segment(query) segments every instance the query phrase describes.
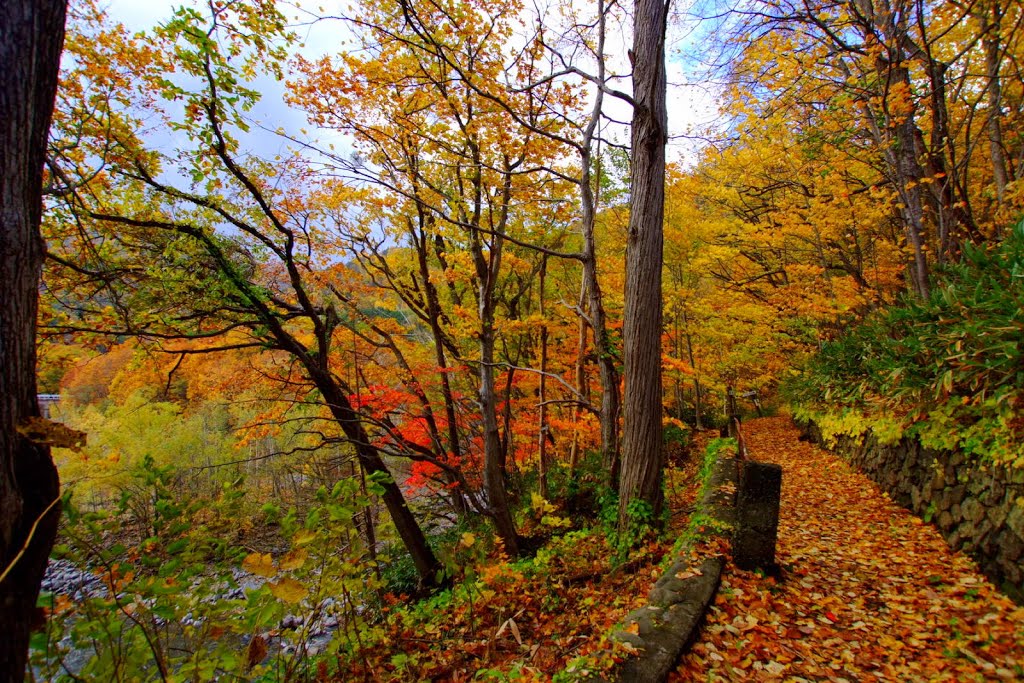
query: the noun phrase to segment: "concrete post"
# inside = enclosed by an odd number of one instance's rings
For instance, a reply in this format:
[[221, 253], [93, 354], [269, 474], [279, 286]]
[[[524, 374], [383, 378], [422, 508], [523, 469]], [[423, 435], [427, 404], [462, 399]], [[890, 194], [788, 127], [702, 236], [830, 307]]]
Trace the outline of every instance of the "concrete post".
[[761, 569], [772, 574], [776, 570], [775, 557], [782, 478], [782, 468], [775, 464], [747, 461], [740, 463], [739, 482], [737, 500], [737, 523], [733, 540], [733, 556], [736, 566], [745, 570]]

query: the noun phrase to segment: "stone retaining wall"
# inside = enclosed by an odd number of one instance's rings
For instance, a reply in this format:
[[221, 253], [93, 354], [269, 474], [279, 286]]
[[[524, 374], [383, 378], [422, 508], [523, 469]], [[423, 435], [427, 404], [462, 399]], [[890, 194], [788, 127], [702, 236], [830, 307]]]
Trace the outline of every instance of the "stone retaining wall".
[[[998, 587], [1017, 602], [1024, 605], [1024, 469], [1015, 470], [981, 463], [956, 451], [937, 451], [922, 447], [915, 439], [905, 438], [892, 445], [881, 445], [871, 432], [861, 438], [838, 436], [832, 450], [869, 477], [896, 502], [936, 525], [953, 549], [964, 551], [975, 559], [983, 573]], [[817, 425], [812, 422], [803, 428], [811, 440], [823, 446], [823, 438]]]

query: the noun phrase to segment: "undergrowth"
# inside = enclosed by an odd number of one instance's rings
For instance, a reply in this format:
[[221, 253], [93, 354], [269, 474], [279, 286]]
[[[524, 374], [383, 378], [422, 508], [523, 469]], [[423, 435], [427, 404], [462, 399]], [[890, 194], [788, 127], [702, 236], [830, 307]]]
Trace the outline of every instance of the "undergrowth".
[[[175, 472], [148, 461], [136, 474], [138, 482], [114, 510], [79, 512], [69, 499], [58, 556], [82, 570], [93, 586], [70, 595], [45, 595], [42, 604], [50, 616], [48, 628], [34, 639], [33, 674], [37, 681], [243, 680], [276, 681], [348, 680], [364, 676], [383, 681], [431, 680], [439, 677], [488, 680], [571, 680], [614, 665], [609, 635], [623, 615], [642, 604], [673, 539], [643, 532], [626, 543], [613, 532], [617, 503], [601, 476], [600, 466], [592, 459], [571, 476], [554, 474], [551, 500], [525, 495], [518, 513], [522, 530], [545, 538], [532, 557], [509, 559], [486, 528], [450, 527], [431, 538], [454, 583], [446, 590], [419, 600], [401, 554], [389, 554], [394, 532], [382, 524], [377, 530], [380, 549], [373, 554], [362, 539], [359, 520], [380, 488], [372, 479], [364, 493], [354, 479], [318, 491], [309, 510], [246, 507], [243, 482], [228, 483], [214, 499], [178, 501], [168, 486]], [[696, 494], [695, 462], [683, 469], [668, 469], [667, 508], [688, 510]], [[256, 549], [234, 520], [250, 514], [275, 527], [280, 547]], [[597, 503], [587, 515], [569, 511], [584, 500]], [[125, 522], [139, 532], [123, 533]]]
[[1024, 433], [1024, 344], [1020, 343], [1024, 324], [1024, 220], [1002, 242], [994, 246], [965, 245], [961, 262], [944, 268], [928, 300], [907, 299], [899, 305], [874, 313], [833, 341], [827, 342], [784, 390], [795, 407], [795, 417], [815, 420], [828, 440], [840, 435], [859, 437], [870, 429], [884, 442], [894, 442], [905, 436], [917, 437], [926, 448], [957, 449], [980, 458], [1024, 468], [1024, 455], [1018, 446]]

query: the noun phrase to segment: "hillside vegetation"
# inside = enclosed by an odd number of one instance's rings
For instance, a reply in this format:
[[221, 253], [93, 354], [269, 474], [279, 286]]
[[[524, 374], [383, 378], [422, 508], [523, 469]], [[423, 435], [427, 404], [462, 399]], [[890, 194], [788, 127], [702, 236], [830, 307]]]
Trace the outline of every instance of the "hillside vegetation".
[[[874, 432], [1021, 468], [1024, 427], [1024, 8], [1019, 2], [924, 0], [749, 0], [726, 6], [555, 2], [542, 8], [515, 0], [364, 0], [319, 10], [268, 0], [186, 3], [146, 31], [132, 32], [98, 2], [75, 0], [70, 9], [45, 173], [42, 233], [47, 249], [38, 323], [39, 387], [62, 396], [49, 422], [35, 422], [61, 471], [63, 518], [43, 604], [50, 625], [33, 636], [33, 676], [38, 680], [575, 680], [629, 655], [607, 638], [701, 521], [690, 516], [720, 427], [781, 412], [814, 419], [828, 436]], [[716, 122], [682, 132], [663, 108], [684, 107], [677, 76], [710, 90]], [[302, 42], [326, 25], [333, 31], [329, 51]]]

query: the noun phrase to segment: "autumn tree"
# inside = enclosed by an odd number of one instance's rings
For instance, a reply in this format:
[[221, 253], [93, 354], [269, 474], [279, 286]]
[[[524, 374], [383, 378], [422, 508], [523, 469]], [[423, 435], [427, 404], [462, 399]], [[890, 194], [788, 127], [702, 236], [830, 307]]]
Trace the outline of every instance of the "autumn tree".
[[1000, 51], [1011, 70], [1020, 48], [1018, 23], [1007, 25], [1005, 13], [1018, 17], [1016, 3], [947, 3], [904, 0], [866, 0], [862, 2], [753, 2], [740, 7], [738, 30], [751, 38], [729, 64], [734, 80], [746, 94], [732, 101], [744, 108], [787, 113], [798, 121], [822, 122], [844, 120], [844, 133], [834, 127], [833, 133], [870, 143], [862, 149], [876, 158], [880, 180], [894, 192], [890, 203], [905, 235], [909, 251], [908, 281], [919, 297], [928, 291], [932, 266], [957, 258], [961, 242], [986, 240], [998, 232], [993, 216], [1007, 207], [1004, 181], [1010, 176], [1003, 154], [1018, 143], [1003, 138], [1003, 123], [1019, 115], [1019, 99], [1004, 97], [1006, 88], [1017, 89], [1013, 79], [1007, 79], [993, 57]]
[[[480, 88], [495, 88], [506, 65], [502, 39], [510, 37], [510, 7], [484, 6], [455, 22], [462, 6], [437, 6], [408, 3], [366, 5], [356, 19], [364, 27], [365, 55], [346, 54], [335, 65], [328, 59], [304, 66], [308, 80], [300, 86], [295, 99], [309, 109], [315, 122], [351, 133], [366, 154], [367, 166], [345, 164], [343, 171], [377, 187], [379, 207], [367, 206], [390, 232], [411, 248], [411, 264], [402, 264], [397, 253], [366, 234], [353, 247], [363, 266], [381, 285], [395, 292], [412, 313], [427, 326], [432, 337], [447, 427], [445, 450], [456, 460], [466, 449], [448, 372], [451, 360], [474, 367], [476, 373], [486, 508], [508, 552], [518, 553], [518, 539], [506, 487], [508, 420], [502, 431], [498, 404], [512, 400], [507, 386], [503, 392], [496, 382], [501, 371], [510, 383], [515, 369], [499, 356], [499, 310], [508, 318], [517, 318], [512, 301], [501, 296], [508, 288], [509, 257], [537, 259], [527, 250], [538, 231], [529, 221], [551, 224], [535, 202], [552, 199], [547, 185], [534, 177], [552, 146], [480, 95]], [[543, 103], [530, 97], [519, 97], [520, 112], [537, 127], [545, 126]], [[467, 344], [465, 323], [473, 324], [471, 343]], [[440, 431], [431, 426], [435, 442]]]
[[619, 491], [619, 528], [626, 530], [637, 501], [647, 504], [654, 519], [660, 514], [662, 502], [662, 392], [661, 367], [663, 222], [664, 218], [665, 152], [667, 129], [665, 50], [668, 4], [665, 0], [637, 0], [634, 5], [633, 48], [633, 116], [631, 134], [630, 212], [626, 258], [625, 306], [623, 327], [625, 388], [622, 469]]
[[[602, 134], [601, 127], [607, 117], [604, 103], [609, 95], [629, 102], [631, 98], [610, 85], [619, 77], [609, 66], [606, 50], [607, 24], [616, 11], [615, 3], [598, 3], [596, 17], [577, 21], [575, 8], [567, 8], [568, 26], [562, 26], [543, 15], [536, 17], [537, 25], [529, 34], [517, 37], [525, 47], [503, 55], [502, 70], [484, 69], [479, 56], [473, 69], [445, 33], [438, 33], [431, 8], [408, 2], [401, 4], [403, 22], [415, 40], [405, 39], [407, 49], [431, 54], [430, 64], [443, 64], [484, 107], [496, 109], [537, 148], [548, 150], [521, 172], [556, 190], [562, 213], [559, 221], [567, 220], [565, 183], [577, 187], [579, 195], [578, 221], [580, 241], [578, 252], [567, 251], [561, 246], [568, 241], [561, 225], [554, 239], [531, 235], [527, 242], [511, 240], [521, 253], [537, 252], [548, 258], [580, 262], [583, 271], [578, 309], [580, 342], [575, 367], [576, 390], [567, 401], [575, 403], [575, 421], [582, 409], [594, 412], [600, 418], [602, 455], [612, 482], [617, 481], [620, 413], [618, 352], [612, 339], [598, 272], [596, 221], [600, 200]], [[601, 391], [599, 406], [589, 400], [585, 366], [590, 360], [597, 365]], [[593, 91], [590, 109], [585, 111], [581, 102], [581, 91]], [[500, 14], [490, 33], [502, 31], [507, 18]], [[578, 162], [567, 165], [561, 157], [566, 154], [576, 155]], [[593, 353], [586, 353], [588, 333], [593, 337]], [[502, 11], [518, 11], [516, 7], [502, 7]], [[380, 17], [364, 23], [378, 25]], [[574, 455], [579, 446], [574, 438]]]
[[[888, 207], [889, 189], [882, 182], [870, 155], [865, 160], [855, 138], [837, 136], [831, 125], [807, 121], [799, 128], [793, 127], [787, 113], [744, 118], [732, 143], [706, 152], [692, 169], [670, 171], [667, 189], [665, 267], [665, 365], [678, 381], [674, 403], [720, 405], [730, 386], [738, 394], [770, 395], [783, 377], [785, 368], [835, 331], [838, 322], [891, 302], [903, 288], [903, 253], [900, 245], [901, 227]], [[700, 386], [685, 391], [687, 382]]]
[[[561, 402], [591, 409], [600, 416], [603, 456], [614, 481], [618, 465], [618, 375], [597, 270], [594, 155], [608, 82], [604, 61], [605, 20], [612, 8], [600, 3], [595, 46], [581, 39], [596, 59], [597, 75], [581, 77], [597, 84], [592, 110], [579, 121], [580, 70], [561, 55], [542, 22], [519, 51], [508, 51], [494, 36], [510, 39], [514, 7], [482, 5], [475, 20], [448, 26], [458, 8], [404, 2], [367, 6], [353, 20], [366, 32], [364, 58], [348, 54], [335, 65], [326, 60], [305, 66], [309, 79], [299, 87], [295, 101], [310, 110], [316, 123], [350, 132], [365, 151], [366, 165], [346, 163], [339, 168], [380, 188], [377, 216], [412, 249], [413, 269], [400, 265], [404, 257], [385, 240], [376, 245], [364, 235], [360, 261], [381, 285], [396, 292], [406, 306], [430, 329], [441, 379], [448, 430], [447, 449], [457, 456], [460, 448], [447, 368], [451, 359], [472, 364], [492, 356], [493, 333], [512, 326], [495, 324], [490, 299], [504, 291], [511, 296], [496, 300], [507, 321], [520, 319], [528, 293], [544, 297], [536, 278], [552, 260], [582, 262], [581, 324], [575, 390]], [[503, 445], [512, 433], [509, 411], [516, 372], [540, 375], [544, 391], [540, 411], [547, 411], [546, 380], [554, 377], [543, 360], [547, 325], [543, 326], [529, 356], [542, 367], [520, 367], [506, 352]], [[458, 321], [470, 291], [476, 296], [481, 346], [473, 359], [459, 340]], [[592, 331], [601, 388], [600, 406], [591, 406], [587, 397], [585, 335]], [[567, 183], [580, 189], [579, 240], [571, 233]], [[521, 273], [481, 267], [484, 255], [496, 266], [504, 254], [520, 267]], [[481, 400], [485, 429], [494, 401]], [[481, 374], [481, 396], [491, 396], [490, 381]], [[564, 163], [566, 151], [579, 154], [579, 166]], [[538, 445], [551, 437], [541, 417]], [[487, 453], [498, 444], [484, 439], [485, 463], [493, 460]], [[482, 362], [481, 373], [489, 373], [494, 359]], [[480, 288], [487, 282], [499, 283], [491, 293]], [[503, 349], [512, 348], [498, 332]], [[489, 487], [487, 499], [500, 500]], [[578, 253], [565, 248], [580, 242]]]
[[0, 354], [4, 358], [0, 370], [0, 618], [6, 632], [0, 643], [0, 675], [4, 681], [22, 681], [25, 673], [29, 635], [33, 626], [38, 592], [58, 526], [59, 481], [47, 444], [28, 435], [31, 420], [40, 416], [36, 398], [36, 322], [39, 281], [44, 252], [40, 231], [42, 187], [47, 135], [53, 109], [64, 31], [66, 3], [61, 0], [29, 1], [5, 2], [0, 12], [0, 59], [4, 65], [0, 85], [0, 141], [4, 150], [0, 164], [0, 340]]
[[[311, 248], [320, 237], [319, 214], [307, 203], [303, 189], [310, 179], [307, 161], [295, 157], [274, 166], [243, 154], [238, 139], [249, 127], [244, 115], [259, 97], [247, 84], [258, 72], [278, 76], [286, 35], [283, 18], [270, 2], [211, 9], [208, 15], [184, 7], [151, 38], [157, 49], [136, 49], [137, 41], [112, 28], [95, 45], [116, 46], [121, 52], [98, 55], [172, 102], [181, 102], [180, 112], [160, 107], [153, 99], [132, 100], [133, 87], [112, 98], [99, 146], [107, 152], [102, 159], [86, 158], [60, 167], [65, 201], [52, 209], [53, 296], [75, 305], [57, 307], [65, 313], [53, 323], [60, 330], [100, 329], [109, 334], [138, 336], [181, 354], [247, 348], [281, 354], [290, 361], [289, 384], [323, 406], [342, 433], [364, 471], [384, 487], [383, 500], [425, 586], [441, 582], [441, 568], [382, 455], [367, 430], [355, 390], [337, 369], [340, 318], [338, 300], [320, 272], [330, 270]], [[139, 114], [163, 118], [183, 142], [175, 157], [146, 147]], [[192, 349], [188, 341], [220, 338], [221, 344]], [[179, 81], [162, 75], [177, 70], [184, 76]], [[103, 163], [103, 174], [96, 173], [95, 163]], [[177, 165], [175, 175], [162, 170]]]

